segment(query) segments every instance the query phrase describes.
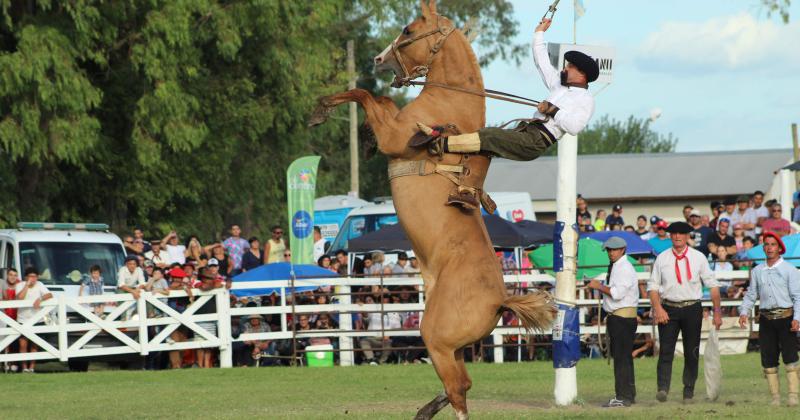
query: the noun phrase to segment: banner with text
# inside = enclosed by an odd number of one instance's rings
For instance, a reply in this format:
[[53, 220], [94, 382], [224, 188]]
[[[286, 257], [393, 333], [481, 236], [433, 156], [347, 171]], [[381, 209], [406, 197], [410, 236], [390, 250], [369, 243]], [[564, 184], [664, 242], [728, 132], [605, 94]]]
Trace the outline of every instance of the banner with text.
[[313, 225], [314, 203], [318, 164], [320, 160], [320, 156], [305, 156], [294, 161], [287, 170], [287, 189], [290, 244], [293, 264], [317, 264], [313, 259]]

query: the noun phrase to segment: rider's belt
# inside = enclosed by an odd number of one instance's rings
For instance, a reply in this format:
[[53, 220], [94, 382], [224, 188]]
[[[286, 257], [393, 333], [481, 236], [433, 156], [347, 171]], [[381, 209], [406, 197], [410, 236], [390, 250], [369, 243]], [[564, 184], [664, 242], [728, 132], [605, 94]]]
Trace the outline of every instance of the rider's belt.
[[774, 320], [781, 319], [793, 316], [793, 308], [775, 308], [771, 309], [760, 309], [759, 311], [760, 315], [764, 317], [769, 320]]
[[637, 316], [637, 308], [635, 307], [624, 307], [616, 310], [612, 312], [613, 315], [624, 318], [636, 318]]
[[439, 164], [429, 160], [419, 160], [415, 161], [399, 160], [390, 163], [388, 166], [388, 172], [389, 180], [400, 177], [413, 175], [420, 176], [424, 176], [436, 173], [440, 174], [457, 183], [457, 178], [452, 174], [460, 174], [463, 170], [463, 165], [451, 165]]
[[699, 300], [674, 301], [665, 300], [663, 303], [665, 305], [674, 308], [683, 308], [694, 305], [695, 304], [699, 302]]
[[548, 144], [547, 145], [548, 147], [551, 146], [557, 142], [557, 140], [553, 134], [547, 129], [543, 123], [537, 121], [533, 123], [534, 127], [540, 131], [543, 137]]

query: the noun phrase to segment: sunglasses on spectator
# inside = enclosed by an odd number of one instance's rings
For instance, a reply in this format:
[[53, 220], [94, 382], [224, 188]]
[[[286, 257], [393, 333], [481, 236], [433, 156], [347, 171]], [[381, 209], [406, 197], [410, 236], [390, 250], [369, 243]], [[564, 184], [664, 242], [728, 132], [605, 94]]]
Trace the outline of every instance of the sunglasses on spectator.
[[283, 234], [283, 231], [274, 231], [273, 234]]
[[285, 252], [284, 257], [289, 257], [293, 254], [289, 253], [286, 253]]

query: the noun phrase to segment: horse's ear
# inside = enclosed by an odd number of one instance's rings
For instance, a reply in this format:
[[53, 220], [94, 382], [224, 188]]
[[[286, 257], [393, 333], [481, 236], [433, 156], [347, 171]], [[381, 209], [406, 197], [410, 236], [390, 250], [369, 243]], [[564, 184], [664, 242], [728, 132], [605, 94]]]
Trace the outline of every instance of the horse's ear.
[[436, 0], [430, 0], [429, 3], [429, 8], [431, 13], [435, 15], [437, 12]]
[[[425, 0], [420, 0], [420, 5], [422, 12], [422, 17], [428, 19], [426, 18], [432, 17], [434, 12], [432, 12], [430, 7], [427, 1]], [[435, 6], [434, 4], [434, 8], [435, 10]]]

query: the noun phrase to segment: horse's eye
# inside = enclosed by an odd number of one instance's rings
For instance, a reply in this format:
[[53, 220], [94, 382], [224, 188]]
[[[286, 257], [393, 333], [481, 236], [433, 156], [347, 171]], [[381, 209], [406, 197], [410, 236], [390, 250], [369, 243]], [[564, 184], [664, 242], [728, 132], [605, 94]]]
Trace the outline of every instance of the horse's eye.
[[406, 27], [404, 27], [402, 33], [404, 34], [402, 35], [408, 36], [412, 33], [407, 25]]

